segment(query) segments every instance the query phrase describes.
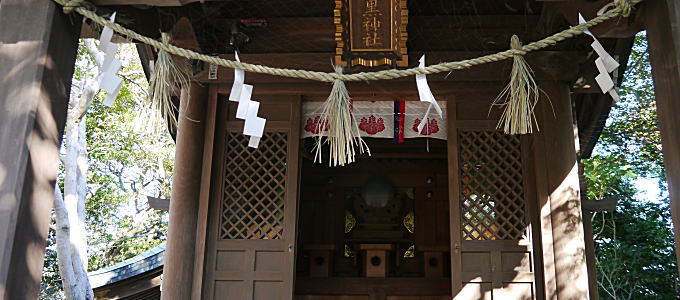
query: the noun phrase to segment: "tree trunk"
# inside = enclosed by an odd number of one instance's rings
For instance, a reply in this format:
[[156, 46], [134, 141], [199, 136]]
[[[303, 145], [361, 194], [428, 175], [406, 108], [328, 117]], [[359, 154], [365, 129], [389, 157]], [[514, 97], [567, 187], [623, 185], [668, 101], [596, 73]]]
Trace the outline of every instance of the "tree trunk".
[[87, 274], [88, 259], [87, 248], [87, 233], [85, 223], [85, 205], [87, 193], [87, 173], [88, 165], [85, 118], [89, 107], [99, 87], [98, 80], [100, 67], [103, 59], [92, 40], [85, 40], [85, 46], [94, 59], [94, 68], [96, 76], [86, 76], [83, 80], [80, 95], [73, 95], [70, 100], [63, 146], [65, 151], [62, 160], [64, 167], [64, 189], [63, 198], [59, 186], [55, 187], [55, 192], [58, 196], [55, 201], [55, 211], [57, 227], [57, 248], [58, 264], [64, 287], [65, 297], [68, 300], [94, 299], [94, 295]]
[[70, 252], [70, 231], [68, 219], [68, 214], [66, 210], [62, 193], [57, 184], [55, 187], [55, 199], [54, 204], [56, 223], [56, 233], [57, 257], [58, 265], [62, 281], [63, 290], [65, 295], [74, 295], [74, 291], [78, 288], [74, 286], [76, 282]]
[[[64, 165], [64, 190], [63, 205], [54, 204], [57, 217], [57, 247], [60, 271], [64, 285], [66, 299], [93, 299], [93, 293], [87, 275], [87, 244], [84, 220], [84, 206], [86, 191], [85, 179], [81, 167], [87, 168], [87, 163], [83, 164], [81, 145], [84, 140], [84, 122], [72, 114], [77, 112], [72, 108], [69, 114], [64, 142], [65, 154], [62, 160]], [[62, 271], [62, 265], [71, 265]], [[70, 286], [70, 293], [65, 287]], [[65, 262], [60, 261], [68, 256]], [[86, 97], [80, 97], [81, 100]]]

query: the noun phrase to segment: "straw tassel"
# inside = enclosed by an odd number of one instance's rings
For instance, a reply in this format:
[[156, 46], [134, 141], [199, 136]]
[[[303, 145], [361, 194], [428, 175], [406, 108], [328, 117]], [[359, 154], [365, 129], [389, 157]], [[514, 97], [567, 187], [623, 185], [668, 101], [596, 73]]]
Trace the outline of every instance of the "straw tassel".
[[[149, 85], [149, 93], [152, 110], [155, 115], [154, 120], [165, 120], [171, 128], [177, 128], [177, 124], [176, 113], [178, 109], [172, 100], [172, 96], [177, 96], [179, 89], [184, 89], [188, 91], [190, 76], [190, 68], [184, 64], [177, 64], [170, 53], [163, 50], [159, 50], [158, 55]], [[169, 44], [170, 40], [169, 34], [165, 33], [161, 33], [163, 43]]]
[[[350, 97], [343, 80], [335, 79], [331, 92], [328, 98], [324, 103], [322, 107], [321, 119], [317, 126], [319, 126], [319, 133], [315, 148], [315, 162], [321, 162], [321, 153], [323, 144], [327, 142], [330, 146], [330, 151], [329, 166], [342, 166], [354, 162], [356, 153], [355, 147], [358, 147], [359, 153], [363, 153], [365, 148], [370, 156], [370, 151], [367, 145], [360, 136], [356, 121], [352, 115]], [[328, 129], [328, 134], [324, 143], [321, 135], [327, 127]], [[336, 73], [342, 74], [342, 68], [336, 65], [335, 69]]]
[[517, 35], [513, 35], [511, 39], [511, 48], [519, 52], [513, 56], [513, 66], [509, 83], [494, 101], [492, 106], [501, 106], [504, 110], [498, 124], [497, 129], [502, 129], [507, 134], [525, 134], [533, 132], [533, 124], [538, 131], [538, 124], [534, 113], [534, 109], [539, 99], [539, 89], [536, 82], [533, 77], [533, 72], [530, 66], [528, 65], [523, 56], [522, 45]]

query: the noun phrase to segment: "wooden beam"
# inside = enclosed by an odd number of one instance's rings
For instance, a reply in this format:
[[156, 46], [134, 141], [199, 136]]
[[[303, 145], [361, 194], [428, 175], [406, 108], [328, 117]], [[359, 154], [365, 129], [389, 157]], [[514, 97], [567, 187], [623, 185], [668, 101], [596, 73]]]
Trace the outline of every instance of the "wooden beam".
[[616, 208], [618, 202], [618, 198], [607, 198], [600, 200], [582, 200], [582, 204], [584, 211], [595, 212], [614, 212]]
[[53, 201], [59, 156], [59, 149], [64, 127], [81, 21], [77, 16], [65, 16], [57, 5], [51, 1], [35, 0], [2, 0], [0, 7], [0, 299], [37, 299], [43, 264], [46, 241]]
[[162, 284], [162, 299], [191, 299], [193, 279], [196, 238], [196, 232], [199, 204], [198, 196], [200, 192], [204, 133], [205, 125], [207, 89], [196, 83], [191, 83], [190, 90], [183, 90], [180, 102], [179, 124], [177, 135], [175, 162], [171, 196], [168, 235], [163, 275], [163, 279], [166, 284]]
[[395, 296], [447, 296], [446, 299], [450, 299], [451, 295], [450, 280], [446, 278], [377, 278], [349, 277], [345, 278], [297, 278], [295, 290], [297, 295], [359, 295], [370, 296], [367, 298], [357, 298], [360, 299], [386, 299], [384, 298], [374, 298], [373, 294], [384, 293]]
[[206, 263], [206, 259], [205, 255], [209, 229], [209, 212], [213, 165], [217, 163], [212, 161], [214, 156], [213, 152], [215, 141], [215, 136], [217, 123], [218, 99], [217, 86], [210, 86], [207, 106], [205, 131], [204, 135], [202, 176], [199, 196], [198, 219], [196, 231], [196, 239], [194, 269], [192, 295], [191, 299], [198, 300], [203, 298], [203, 279], [206, 273], [205, 269]]
[[[387, 101], [394, 101], [396, 98], [415, 97], [411, 99], [417, 99], [418, 95], [415, 80], [413, 82], [383, 81], [365, 83], [363, 82], [355, 82], [347, 83], [346, 85], [350, 94], [353, 98], [364, 97], [369, 97], [373, 100], [378, 101], [382, 100]], [[274, 95], [303, 95], [306, 101], [325, 101], [333, 86], [329, 83], [319, 82], [301, 82], [299, 83], [269, 83], [257, 84], [253, 91], [253, 97], [269, 96]], [[458, 82], [451, 80], [452, 81], [431, 82], [430, 86], [436, 98], [440, 98], [440, 95], [464, 93], [462, 94], [479, 94], [480, 92], [489, 97], [487, 100], [492, 100], [503, 88], [502, 82]], [[219, 94], [229, 95], [231, 89], [231, 83], [216, 84]]]
[[137, 5], [160, 6], [181, 6], [192, 3], [197, 2], [203, 2], [203, 0], [93, 0], [92, 3], [96, 5], [106, 6], [121, 5]]
[[[457, 15], [453, 16], [410, 16], [409, 21], [409, 51], [424, 52], [460, 50], [505, 50], [509, 48], [509, 42], [511, 34], [517, 34], [525, 42], [533, 41], [541, 38], [546, 34], [538, 32], [536, 25], [539, 19], [537, 15]], [[266, 25], [259, 27], [248, 28], [247, 33], [251, 40], [242, 49], [244, 53], [275, 53], [298, 52], [330, 52], [335, 51], [336, 43], [334, 37], [336, 29], [332, 17], [281, 17], [262, 19]], [[216, 19], [209, 23], [216, 28], [230, 28], [241, 19], [230, 18], [228, 19]], [[211, 42], [217, 37], [225, 40], [229, 40], [229, 31], [223, 31], [207, 30]], [[555, 49], [560, 49], [561, 45], [557, 45]]]
[[[593, 230], [593, 225], [591, 220], [593, 213], [589, 211], [584, 207], [583, 212], [582, 210], [584, 231], [585, 249], [586, 260], [588, 271], [588, 280], [589, 286], [590, 300], [599, 300], [599, 295], [597, 279], [597, 257], [595, 251], [594, 235]], [[585, 203], [589, 201], [584, 201]]]
[[165, 199], [147, 196], [147, 200], [150, 207], [150, 208], [163, 211], [169, 211], [170, 201], [169, 199]]
[[673, 0], [649, 0], [644, 3], [647, 13], [645, 17], [653, 79], [654, 81], [657, 112], [663, 148], [663, 155], [668, 187], [675, 240], [678, 265], [678, 272], [680, 272], [680, 148], [680, 118], [677, 118], [680, 114], [680, 75], [680, 4]]
[[456, 202], [460, 201], [460, 197], [461, 193], [460, 189], [459, 166], [459, 144], [458, 140], [457, 115], [456, 99], [451, 95], [447, 105], [447, 114], [448, 118], [447, 127], [447, 148], [448, 202], [449, 224], [449, 234], [451, 281], [449, 284], [451, 291], [451, 295], [454, 300], [462, 288], [462, 259], [461, 250], [462, 242], [460, 233], [462, 228], [460, 205]]
[[[545, 3], [543, 7], [541, 27], [545, 28], [546, 33], [553, 33], [558, 30], [562, 30], [565, 25], [573, 26], [579, 24], [578, 15], [580, 13], [588, 20], [596, 17], [599, 10], [605, 5], [612, 2], [609, 0], [597, 0], [595, 1], [557, 1]], [[643, 23], [641, 18], [637, 18], [635, 13], [626, 18], [614, 18], [591, 28], [590, 31], [600, 38], [624, 38], [631, 37], [643, 29]]]

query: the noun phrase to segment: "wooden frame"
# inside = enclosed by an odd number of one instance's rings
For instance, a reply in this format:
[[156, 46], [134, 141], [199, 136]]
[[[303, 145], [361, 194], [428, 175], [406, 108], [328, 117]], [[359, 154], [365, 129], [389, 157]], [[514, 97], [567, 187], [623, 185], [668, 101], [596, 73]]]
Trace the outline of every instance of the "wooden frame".
[[677, 35], [680, 31], [680, 6], [676, 0], [651, 0], [641, 4], [646, 9], [645, 22], [649, 44], [649, 51], [655, 90], [658, 119], [663, 149], [665, 171], [667, 178], [671, 213], [673, 225], [678, 272], [680, 272], [680, 138], [677, 133], [680, 126], [680, 118], [677, 117], [680, 111], [678, 83], [680, 83], [680, 39]]
[[[285, 132], [287, 139], [287, 151], [285, 185], [285, 206], [283, 238], [279, 239], [264, 240], [260, 239], [222, 239], [220, 232], [222, 217], [225, 165], [225, 150], [228, 142], [226, 137], [230, 133], [240, 134], [243, 125], [242, 121], [229, 121], [228, 107], [229, 103], [225, 101], [220, 101], [216, 95], [218, 114], [222, 118], [216, 118], [214, 149], [212, 155], [213, 161], [210, 191], [210, 198], [207, 205], [202, 205], [201, 213], [207, 215], [207, 223], [204, 267], [196, 267], [196, 269], [204, 269], [202, 279], [200, 292], [194, 292], [195, 299], [213, 299], [216, 292], [215, 280], [219, 277], [223, 280], [237, 280], [241, 275], [246, 288], [241, 296], [231, 295], [236, 297], [252, 298], [256, 283], [272, 280], [283, 283], [282, 291], [290, 290], [290, 296], [282, 294], [283, 299], [292, 299], [294, 279], [294, 247], [296, 236], [297, 208], [299, 168], [298, 156], [299, 148], [300, 97], [288, 97], [290, 105], [290, 114], [287, 121], [269, 120], [264, 133]], [[255, 263], [260, 263], [256, 258], [261, 253], [278, 253], [283, 256], [282, 268], [275, 272], [264, 272], [253, 269], [246, 269], [242, 272], [216, 270], [217, 263], [216, 250], [223, 247], [241, 249], [245, 268], [255, 267]], [[219, 88], [215, 87], [213, 92], [217, 95]], [[248, 275], [252, 271], [260, 272]], [[196, 279], [195, 284], [200, 282]], [[209, 268], [205, 266], [215, 266]]]
[[451, 291], [454, 298], [462, 290], [462, 273], [454, 271], [462, 266], [461, 253], [461, 244], [462, 244], [460, 232], [461, 224], [461, 216], [459, 202], [460, 189], [458, 169], [459, 171], [458, 154], [458, 135], [457, 104], [455, 100], [450, 98], [447, 107], [447, 122], [448, 138], [447, 142], [448, 148], [447, 154], [448, 158], [448, 177], [449, 199], [450, 240], [451, 258]]
[[81, 16], [66, 16], [56, 3], [34, 0], [3, 0], [0, 9], [0, 75], [3, 79], [0, 83], [0, 167], [2, 171], [0, 187], [0, 196], [2, 204], [0, 211], [0, 299], [34, 299], [38, 297], [51, 212], [53, 205], [60, 145], [66, 120], [71, 84], [81, 26]]
[[546, 299], [545, 291], [544, 268], [542, 246], [540, 214], [538, 206], [538, 199], [537, 178], [535, 172], [535, 167], [532, 167], [537, 164], [532, 155], [532, 140], [537, 137], [529, 135], [521, 137], [522, 149], [522, 161], [524, 178], [525, 204], [525, 208], [529, 229], [530, 239], [533, 244], [533, 260], [534, 266], [533, 270], [535, 278], [534, 281], [536, 293], [536, 299]]
[[218, 91], [216, 86], [211, 85], [209, 88], [208, 108], [206, 114], [205, 139], [203, 151], [202, 181], [200, 188], [198, 218], [196, 234], [196, 244], [194, 266], [194, 272], [192, 290], [192, 300], [198, 300], [202, 298], [205, 270], [205, 260], [208, 229], [208, 220], [209, 213], [212, 178], [214, 165], [217, 161], [213, 161], [213, 156], [215, 144], [216, 122], [216, 116], [218, 109]]
[[[589, 288], [586, 262], [580, 199], [574, 130], [571, 99], [568, 84], [561, 82], [545, 82], [542, 87], [548, 94], [543, 96], [536, 110], [540, 124], [544, 124], [539, 132], [532, 139], [534, 154], [538, 203], [540, 213], [541, 243], [543, 253], [543, 270], [546, 299], [557, 298], [585, 298], [589, 296]], [[551, 103], [546, 101], [549, 94]]]
[[[523, 212], [526, 225], [525, 232], [529, 235], [526, 240], [502, 240], [488, 241], [464, 240], [461, 231], [463, 223], [460, 199], [461, 190], [459, 158], [460, 152], [460, 144], [459, 137], [460, 131], [496, 131], [497, 122], [492, 115], [487, 119], [458, 119], [457, 109], [461, 106], [449, 101], [448, 121], [449, 127], [448, 149], [449, 163], [449, 185], [450, 197], [449, 201], [451, 225], [451, 246], [452, 290], [454, 299], [468, 299], [469, 297], [484, 296], [483, 292], [492, 292], [495, 298], [499, 296], [510, 282], [528, 288], [525, 284], [531, 283], [531, 296], [535, 299], [544, 299], [543, 290], [543, 282], [542, 257], [537, 237], [540, 233], [537, 218], [535, 177], [531, 167], [536, 163], [531, 157], [530, 141], [532, 137], [524, 136], [519, 139], [520, 157], [523, 191]], [[462, 268], [469, 259], [463, 260], [462, 253], [484, 253], [488, 252], [490, 272], [479, 274], [485, 274], [482, 278], [473, 280], [472, 284], [480, 280], [479, 288], [482, 295], [471, 295], [468, 287], [462, 283], [471, 280], [471, 274], [476, 272], [467, 272]], [[507, 259], [506, 255], [510, 255], [527, 251], [530, 256], [528, 263], [530, 268], [528, 272], [517, 270], [512, 271], [494, 270], [494, 268], [504, 268]], [[502, 282], [503, 286], [494, 286]], [[531, 241], [528, 245], [525, 241]]]
[[[533, 244], [531, 248], [532, 255], [534, 294], [537, 299], [542, 299], [547, 295], [554, 295], [557, 286], [553, 277], [544, 274], [555, 274], [555, 264], [543, 262], [550, 261], [553, 254], [551, 216], [549, 207], [537, 202], [547, 196], [547, 183], [544, 176], [537, 176], [538, 173], [546, 173], [543, 134], [541, 132], [535, 135], [521, 138], [525, 201], [525, 216]], [[450, 284], [454, 296], [462, 289], [463, 274], [457, 271], [462, 264], [461, 252], [463, 245], [459, 231], [461, 224], [461, 208], [457, 205], [453, 205], [451, 201], [459, 201], [458, 197], [460, 190], [458, 168], [458, 131], [462, 129], [495, 129], [496, 121], [492, 119], [481, 120], [477, 119], [457, 119], [458, 102], [448, 95], [448, 125], [449, 135], [447, 156], [449, 161], [448, 175], [449, 189], [449, 219], [452, 278]], [[200, 215], [204, 223], [199, 225], [199, 233], [204, 230], [208, 241], [202, 253], [197, 252], [197, 256], [205, 254], [216, 234], [217, 224], [206, 224], [208, 218], [213, 222], [218, 220], [220, 208], [214, 203], [206, 203], [205, 191], [210, 190], [214, 197], [220, 197], [220, 192], [205, 183], [202, 187]], [[224, 160], [224, 154], [215, 150], [224, 148], [224, 141], [218, 138], [209, 149], [204, 149], [204, 156], [212, 155], [214, 159], [210, 168], [204, 167], [203, 173], [209, 172], [213, 174], [213, 180], [217, 180], [225, 170], [220, 162]], [[202, 278], [209, 278], [214, 271], [205, 269], [202, 276], [194, 277], [194, 284], [201, 284], [194, 292], [194, 299], [209, 299], [209, 291], [213, 289], [208, 282], [201, 282]], [[241, 129], [239, 122], [220, 122], [209, 114], [207, 118], [214, 118], [212, 129], [206, 127], [206, 131], [213, 131], [217, 133]], [[211, 100], [209, 104], [218, 108], [214, 115], [226, 116], [226, 105], [218, 100], [217, 94], [220, 89], [224, 89], [224, 85], [211, 86]], [[292, 116], [289, 122], [273, 120], [268, 123], [268, 130], [288, 130], [293, 122], [299, 129], [300, 115]], [[203, 261], [204, 265], [215, 265], [215, 260], [208, 255]], [[294, 264], [286, 278], [294, 278]], [[217, 137], [206, 135], [206, 147], [211, 143], [208, 139]], [[289, 99], [293, 96], [300, 103], [301, 97], [292, 95], [284, 97]], [[492, 257], [496, 264], [500, 263], [501, 257]], [[294, 180], [296, 187], [299, 183], [299, 172]], [[205, 266], [196, 266], [196, 275]], [[288, 217], [287, 222], [296, 221], [294, 217]], [[464, 105], [466, 112], [469, 108], [470, 102]], [[211, 182], [216, 188], [221, 182]], [[304, 278], [305, 286], [309, 280]], [[554, 287], [551, 294], [550, 285]], [[383, 97], [377, 100], [388, 100]], [[300, 147], [292, 144], [289, 147]], [[200, 228], [207, 225], [208, 229]], [[295, 151], [291, 148], [287, 151]], [[201, 246], [197, 244], [197, 250]]]

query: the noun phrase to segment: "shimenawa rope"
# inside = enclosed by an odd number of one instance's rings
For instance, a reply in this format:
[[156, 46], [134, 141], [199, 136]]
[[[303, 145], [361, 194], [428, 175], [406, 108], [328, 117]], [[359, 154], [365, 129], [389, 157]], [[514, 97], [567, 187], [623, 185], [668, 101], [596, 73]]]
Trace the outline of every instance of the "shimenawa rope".
[[52, 0], [63, 6], [64, 13], [76, 12], [103, 26], [109, 27], [117, 33], [175, 55], [234, 69], [240, 69], [249, 72], [267, 74], [276, 76], [296, 78], [327, 82], [338, 80], [349, 82], [356, 81], [367, 81], [393, 79], [411, 76], [418, 74], [432, 74], [464, 69], [477, 65], [509, 59], [516, 55], [521, 55], [554, 45], [559, 42], [583, 33], [587, 29], [618, 16], [627, 16], [635, 5], [644, 0], [620, 0], [615, 3], [615, 7], [583, 24], [577, 25], [545, 38], [522, 46], [520, 50], [512, 49], [467, 60], [440, 63], [422, 68], [416, 67], [402, 70], [394, 69], [372, 72], [365, 72], [350, 74], [341, 74], [334, 72], [324, 72], [293, 69], [277, 68], [234, 61], [203, 54], [162, 42], [140, 34], [98, 15], [86, 7], [91, 7], [91, 4], [84, 0]]
[[[306, 79], [333, 83], [331, 94], [324, 104], [320, 126], [330, 125], [330, 131], [326, 140], [330, 145], [330, 154], [329, 165], [341, 166], [354, 161], [355, 153], [355, 146], [359, 146], [359, 152], [370, 151], [359, 135], [356, 122], [351, 112], [350, 98], [344, 81], [364, 81], [392, 79], [423, 74], [431, 74], [469, 68], [473, 66], [513, 58], [513, 68], [510, 82], [493, 104], [503, 106], [504, 110], [499, 125], [507, 134], [521, 134], [530, 133], [535, 119], [533, 110], [538, 100], [538, 89], [531, 70], [523, 57], [527, 53], [551, 46], [566, 39], [581, 34], [588, 28], [620, 15], [627, 16], [631, 11], [633, 6], [644, 0], [618, 0], [609, 5], [613, 8], [586, 22], [557, 33], [538, 41], [522, 46], [517, 35], [511, 38], [511, 49], [497, 53], [466, 60], [440, 63], [422, 68], [418, 67], [403, 70], [393, 69], [381, 71], [350, 74], [343, 74], [341, 68], [336, 68], [336, 72], [330, 73], [314, 71], [277, 68], [239, 62], [202, 54], [170, 44], [168, 35], [163, 35], [162, 42], [137, 33], [105, 18], [85, 7], [95, 7], [84, 0], [52, 0], [63, 6], [63, 12], [68, 13], [75, 11], [98, 24], [108, 27], [119, 34], [154, 47], [166, 58], [163, 68], [156, 68], [151, 86], [155, 106], [163, 116], [172, 118], [169, 95], [173, 81], [183, 83], [187, 80], [174, 65], [169, 54], [205, 62], [229, 68], [238, 69], [250, 72], [286, 77]], [[320, 134], [317, 138], [315, 160], [320, 159], [323, 141]]]

